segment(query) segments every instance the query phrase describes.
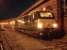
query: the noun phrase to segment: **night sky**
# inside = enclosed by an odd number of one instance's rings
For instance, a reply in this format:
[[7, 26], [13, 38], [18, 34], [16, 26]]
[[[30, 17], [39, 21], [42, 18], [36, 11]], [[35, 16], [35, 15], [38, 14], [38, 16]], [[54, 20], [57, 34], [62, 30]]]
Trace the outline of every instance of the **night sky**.
[[0, 20], [3, 19], [14, 18], [20, 14], [20, 13], [24, 11], [28, 8], [34, 3], [37, 1], [35, 0], [0, 0]]

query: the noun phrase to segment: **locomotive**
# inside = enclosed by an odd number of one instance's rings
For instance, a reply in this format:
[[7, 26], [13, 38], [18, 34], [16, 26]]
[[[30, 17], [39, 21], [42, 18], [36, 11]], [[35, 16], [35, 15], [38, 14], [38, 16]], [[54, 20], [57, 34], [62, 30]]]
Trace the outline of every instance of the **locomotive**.
[[56, 18], [52, 12], [46, 11], [37, 11], [30, 14], [31, 15], [22, 16], [22, 17], [17, 19], [16, 22], [15, 29], [18, 31], [24, 32], [26, 34], [30, 35], [34, 37], [43, 38], [50, 39], [58, 37], [56, 36], [61, 36], [62, 30], [61, 32], [61, 28], [58, 23], [56, 19]]

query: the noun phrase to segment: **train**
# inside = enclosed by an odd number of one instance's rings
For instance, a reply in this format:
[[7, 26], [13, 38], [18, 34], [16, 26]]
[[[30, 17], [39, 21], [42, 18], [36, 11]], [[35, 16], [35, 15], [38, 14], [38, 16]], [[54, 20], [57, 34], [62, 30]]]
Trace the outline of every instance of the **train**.
[[59, 37], [63, 34], [62, 32], [62, 28], [61, 27], [58, 23], [56, 19], [56, 18], [52, 12], [46, 11], [38, 11], [34, 12], [29, 15], [23, 16], [15, 20], [16, 21], [15, 24], [16, 22], [15, 27], [16, 30], [24, 33], [30, 35], [34, 37], [46, 39], [51, 39]]

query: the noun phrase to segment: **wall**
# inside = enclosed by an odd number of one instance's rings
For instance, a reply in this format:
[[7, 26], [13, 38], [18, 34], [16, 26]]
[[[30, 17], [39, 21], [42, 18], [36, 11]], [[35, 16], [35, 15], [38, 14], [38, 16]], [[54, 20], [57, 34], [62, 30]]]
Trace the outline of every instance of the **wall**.
[[64, 18], [64, 30], [66, 34], [67, 32], [67, 16], [65, 17]]

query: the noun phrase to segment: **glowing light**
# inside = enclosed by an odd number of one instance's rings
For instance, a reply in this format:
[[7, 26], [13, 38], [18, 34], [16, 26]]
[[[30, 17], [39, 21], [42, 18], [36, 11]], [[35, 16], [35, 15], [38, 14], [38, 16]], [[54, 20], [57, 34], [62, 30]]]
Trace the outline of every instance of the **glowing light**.
[[37, 26], [39, 29], [43, 28], [43, 24], [42, 23], [38, 23]]
[[9, 23], [5, 22], [4, 23], [0, 23], [0, 24], [4, 24], [4, 25]]
[[46, 11], [46, 8], [43, 8], [43, 11]]
[[15, 21], [11, 21], [10, 24], [13, 24], [11, 25], [15, 24]]
[[54, 23], [53, 26], [55, 28], [59, 27], [58, 26], [58, 24]]
[[25, 22], [21, 20], [16, 20], [19, 22], [24, 24]]

